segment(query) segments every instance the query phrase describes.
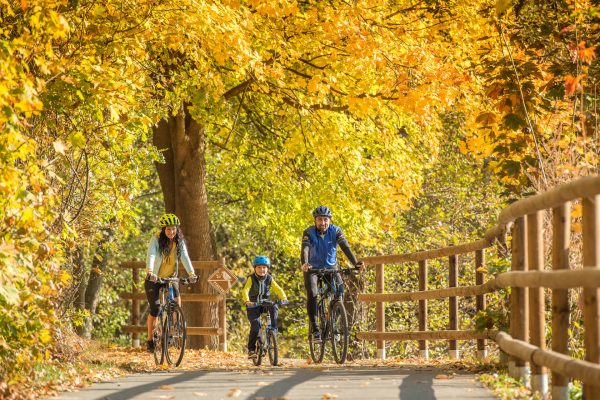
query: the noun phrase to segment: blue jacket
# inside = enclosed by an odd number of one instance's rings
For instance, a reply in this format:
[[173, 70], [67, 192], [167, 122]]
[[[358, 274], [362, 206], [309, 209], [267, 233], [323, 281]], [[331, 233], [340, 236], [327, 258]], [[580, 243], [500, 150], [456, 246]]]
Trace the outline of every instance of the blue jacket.
[[[158, 235], [153, 235], [150, 241], [148, 248], [146, 263], [147, 272], [151, 272], [155, 274], [158, 274], [162, 261], [163, 257], [159, 250], [159, 246]], [[176, 270], [177, 272], [179, 258], [181, 261], [188, 274], [195, 275], [195, 273], [185, 245], [184, 243], [179, 245], [180, 249], [180, 256], [176, 260]]]
[[[312, 226], [306, 229], [303, 234], [301, 260], [303, 264], [307, 262], [315, 269], [326, 269], [335, 268], [337, 264], [337, 245], [339, 244], [351, 263], [356, 266], [357, 259], [350, 250], [348, 243], [340, 227], [330, 224], [326, 232], [322, 234], [318, 231], [316, 227]], [[308, 248], [308, 260], [305, 259], [305, 249]]]

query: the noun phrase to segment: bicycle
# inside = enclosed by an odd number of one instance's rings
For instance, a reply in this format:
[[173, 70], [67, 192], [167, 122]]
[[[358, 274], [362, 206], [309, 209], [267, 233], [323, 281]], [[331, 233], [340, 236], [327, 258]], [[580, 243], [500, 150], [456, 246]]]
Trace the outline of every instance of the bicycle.
[[311, 326], [309, 330], [309, 340], [310, 354], [314, 363], [321, 363], [323, 360], [327, 340], [331, 340], [332, 352], [336, 363], [343, 364], [346, 360], [347, 356], [349, 333], [347, 315], [341, 295], [341, 291], [335, 281], [334, 275], [338, 273], [345, 274], [355, 273], [359, 269], [353, 268], [348, 268], [339, 270], [335, 269], [309, 270], [309, 272], [318, 275], [317, 311], [316, 320], [321, 332], [321, 340], [315, 342]]
[[270, 307], [289, 304], [287, 302], [281, 301], [274, 302], [269, 300], [264, 300], [256, 303], [256, 307], [261, 307], [261, 319], [260, 328], [256, 343], [255, 357], [252, 359], [254, 366], [260, 366], [263, 358], [267, 353], [272, 366], [278, 366], [278, 349], [277, 330], [271, 327], [271, 319], [270, 314], [268, 311]]
[[172, 278], [159, 278], [156, 282], [167, 285], [160, 288], [159, 296], [160, 302], [160, 307], [156, 322], [153, 331], [154, 353], [154, 357], [156, 365], [161, 365], [165, 362], [170, 365], [179, 366], [183, 358], [187, 339], [187, 331], [186, 324], [182, 309], [175, 300], [174, 293], [174, 285], [178, 283], [185, 285], [190, 283], [189, 278], [170, 277]]

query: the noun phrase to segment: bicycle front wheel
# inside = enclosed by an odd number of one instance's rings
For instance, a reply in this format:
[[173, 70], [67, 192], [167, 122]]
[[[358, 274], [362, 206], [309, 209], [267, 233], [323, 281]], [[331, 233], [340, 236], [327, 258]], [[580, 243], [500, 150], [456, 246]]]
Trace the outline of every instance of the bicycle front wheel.
[[312, 359], [314, 363], [321, 363], [324, 357], [327, 331], [327, 321], [325, 315], [325, 306], [323, 298], [318, 303], [316, 319], [317, 324], [320, 328], [321, 332], [321, 341], [314, 341], [314, 336], [312, 330], [312, 326], [309, 330], [309, 342], [310, 354]]
[[268, 354], [271, 365], [276, 366], [278, 365], [278, 352], [277, 333], [274, 331], [270, 331], [268, 332], [267, 341], [267, 346]]
[[343, 303], [336, 301], [333, 305], [331, 312], [331, 331], [332, 353], [337, 364], [342, 364], [346, 361], [347, 355], [349, 334], [348, 329], [347, 315]]
[[165, 320], [164, 335], [164, 342], [166, 359], [168, 364], [172, 364], [175, 366], [179, 366], [183, 358], [187, 339], [186, 324], [182, 309], [178, 304], [171, 304], [172, 310]]
[[163, 345], [164, 343], [163, 330], [164, 324], [166, 321], [166, 310], [163, 309], [159, 314], [155, 323], [153, 331], [153, 335], [152, 339], [154, 343], [154, 357], [156, 365], [162, 365], [164, 361], [164, 349]]
[[264, 339], [263, 340], [264, 335], [261, 327], [261, 331], [259, 333], [256, 343], [255, 357], [253, 359], [253, 364], [256, 366], [260, 366], [262, 362], [263, 353]]

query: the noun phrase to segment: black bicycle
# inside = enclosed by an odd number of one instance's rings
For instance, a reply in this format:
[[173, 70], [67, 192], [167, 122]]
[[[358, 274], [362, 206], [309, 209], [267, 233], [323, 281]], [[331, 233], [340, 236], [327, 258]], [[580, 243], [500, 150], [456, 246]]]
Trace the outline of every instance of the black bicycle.
[[154, 350], [154, 357], [157, 365], [161, 365], [165, 362], [170, 365], [179, 366], [183, 358], [187, 339], [186, 324], [182, 309], [175, 300], [174, 293], [174, 286], [179, 283], [185, 285], [190, 283], [188, 278], [184, 278], [173, 277], [169, 278], [159, 278], [157, 282], [165, 285], [160, 288], [159, 296], [160, 304], [159, 311], [153, 332]]
[[335, 278], [335, 274], [350, 274], [355, 273], [359, 270], [355, 268], [348, 268], [337, 270], [331, 269], [311, 270], [309, 272], [318, 276], [317, 310], [316, 321], [321, 333], [321, 341], [314, 340], [312, 326], [309, 330], [309, 343], [311, 358], [316, 363], [322, 362], [324, 356], [326, 343], [329, 339], [331, 342], [332, 352], [336, 363], [343, 364], [346, 360], [347, 356], [349, 333], [347, 315], [341, 294], [343, 292], [336, 282]]
[[278, 348], [277, 331], [271, 327], [271, 318], [268, 309], [274, 306], [288, 304], [287, 302], [281, 301], [274, 302], [269, 300], [264, 300], [257, 303], [255, 307], [261, 307], [261, 319], [260, 328], [256, 343], [255, 357], [253, 357], [253, 364], [257, 366], [261, 365], [263, 357], [268, 354], [271, 365], [276, 366], [278, 365]]

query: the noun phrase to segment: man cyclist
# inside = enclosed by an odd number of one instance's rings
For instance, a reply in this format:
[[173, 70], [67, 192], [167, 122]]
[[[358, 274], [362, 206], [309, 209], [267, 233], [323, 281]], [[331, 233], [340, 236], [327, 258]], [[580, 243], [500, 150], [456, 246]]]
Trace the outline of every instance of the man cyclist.
[[[306, 229], [303, 234], [301, 252], [301, 260], [305, 287], [307, 294], [307, 310], [311, 330], [314, 341], [321, 341], [321, 333], [316, 323], [318, 280], [318, 275], [311, 273], [311, 270], [328, 269], [338, 269], [337, 260], [337, 248], [338, 244], [350, 262], [356, 267], [362, 269], [364, 265], [363, 261], [358, 261], [350, 248], [347, 240], [342, 232], [341, 228], [331, 223], [332, 211], [327, 207], [322, 205], [313, 210], [314, 225]], [[332, 277], [343, 293], [343, 286], [341, 277], [339, 272]]]

